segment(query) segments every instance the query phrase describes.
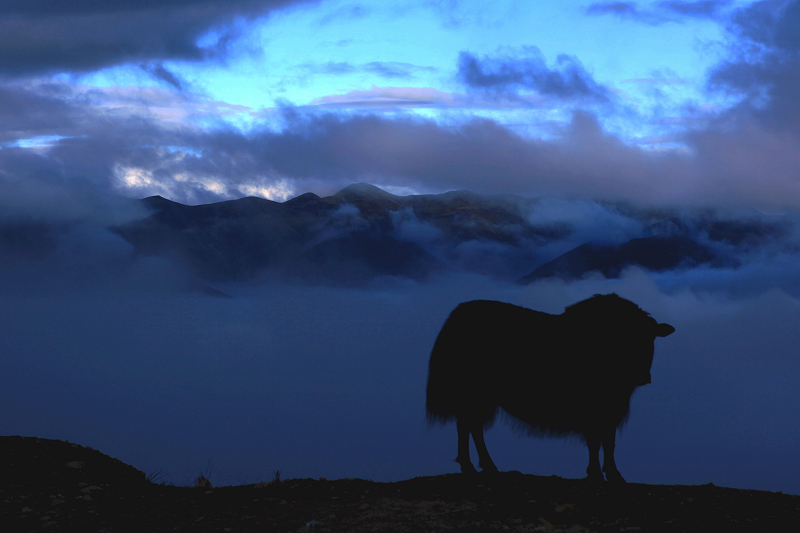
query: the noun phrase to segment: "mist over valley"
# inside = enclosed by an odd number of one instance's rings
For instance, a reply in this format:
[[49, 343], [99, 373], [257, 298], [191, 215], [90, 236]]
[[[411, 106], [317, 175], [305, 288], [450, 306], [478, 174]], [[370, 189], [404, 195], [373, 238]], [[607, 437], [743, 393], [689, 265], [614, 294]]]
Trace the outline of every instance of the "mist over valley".
[[[618, 462], [630, 481], [672, 484], [706, 483], [800, 493], [797, 414], [800, 342], [796, 216], [595, 202], [586, 198], [489, 196], [460, 191], [436, 195], [396, 196], [369, 185], [355, 185], [326, 198], [307, 193], [282, 203], [252, 197], [192, 207], [156, 197], [129, 201], [127, 219], [4, 216], [0, 236], [2, 255], [2, 400], [9, 408], [0, 413], [2, 433], [65, 439], [99, 449], [169, 483], [188, 484], [203, 470], [216, 485], [250, 483], [271, 479], [277, 469], [283, 477], [357, 477], [388, 481], [455, 471], [455, 428], [428, 428], [423, 413], [429, 351], [443, 322], [458, 302], [492, 298], [555, 314], [592, 294], [616, 292], [677, 329], [675, 334], [657, 343], [651, 383], [633, 396], [630, 420], [618, 439]], [[486, 434], [499, 469], [582, 478], [586, 454], [582, 444], [520, 436], [501, 420]]]
[[250, 281], [271, 277], [294, 282], [334, 285], [363, 285], [378, 279], [390, 277], [421, 281], [458, 272], [484, 275], [496, 280], [525, 283], [550, 278], [577, 280], [591, 275], [617, 279], [626, 268], [639, 268], [652, 273], [685, 273], [698, 268], [734, 272], [755, 261], [770, 262], [795, 255], [800, 250], [796, 218], [745, 211], [637, 206], [629, 203], [599, 202], [584, 198], [525, 198], [511, 195], [485, 196], [461, 190], [442, 194], [398, 196], [364, 183], [349, 186], [326, 198], [308, 192], [284, 202], [247, 198], [191, 207], [154, 196], [140, 201], [151, 215], [109, 229], [134, 247], [135, 255], [167, 258], [200, 279], [211, 282]]

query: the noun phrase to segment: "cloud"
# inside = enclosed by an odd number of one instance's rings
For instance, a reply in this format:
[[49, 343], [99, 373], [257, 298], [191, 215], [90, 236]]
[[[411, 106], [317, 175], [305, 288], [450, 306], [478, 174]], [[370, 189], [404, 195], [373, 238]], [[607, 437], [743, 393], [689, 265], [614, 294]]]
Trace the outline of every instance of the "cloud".
[[670, 0], [657, 3], [659, 8], [687, 17], [710, 18], [716, 17], [720, 12], [724, 8], [731, 4], [731, 0], [706, 0], [692, 1]]
[[596, 3], [592, 4], [586, 8], [586, 12], [591, 15], [612, 14], [628, 16], [629, 15], [633, 16], [638, 14], [638, 9], [635, 3], [629, 2], [605, 2], [601, 3]]
[[609, 94], [606, 88], [598, 84], [575, 57], [563, 54], [558, 56], [554, 68], [548, 67], [542, 54], [537, 47], [525, 47], [519, 55], [515, 56], [484, 57], [480, 59], [469, 52], [460, 52], [458, 64], [458, 78], [471, 89], [502, 93], [515, 92], [521, 90], [533, 90], [544, 96], [551, 96], [559, 98], [587, 98], [599, 101], [609, 100]]
[[379, 61], [374, 61], [361, 64], [354, 64], [347, 62], [335, 62], [331, 61], [323, 64], [312, 64], [308, 63], [301, 66], [302, 69], [310, 74], [347, 75], [359, 72], [364, 72], [377, 75], [384, 78], [393, 79], [412, 79], [417, 77], [419, 73], [436, 72], [436, 68], [415, 65], [403, 62]]
[[446, 92], [431, 87], [373, 86], [369, 89], [356, 89], [343, 94], [326, 95], [313, 100], [308, 107], [370, 109], [375, 112], [384, 111], [397, 111], [404, 108], [423, 108], [487, 110], [515, 110], [521, 107], [544, 106], [544, 99], [537, 95], [527, 94], [520, 95], [508, 93], [502, 94], [472, 91], [468, 93]]
[[655, 160], [669, 160], [669, 156], [651, 158], [639, 150], [627, 147], [612, 137], [605, 134], [591, 115], [578, 113], [560, 141], [544, 142], [523, 138], [491, 120], [475, 119], [453, 126], [441, 126], [432, 121], [405, 117], [383, 118], [376, 116], [339, 117], [331, 114], [315, 115], [301, 114], [290, 116], [283, 134], [265, 133], [260, 140], [262, 153], [279, 173], [296, 177], [346, 179], [371, 177], [391, 183], [417, 186], [431, 190], [469, 189], [479, 192], [515, 192], [519, 194], [538, 194], [554, 192], [594, 194], [623, 189], [622, 182], [628, 185], [628, 192], [638, 189], [637, 197], [657, 187], [659, 171]]
[[303, 70], [304, 70], [311, 74], [341, 75], [350, 74], [358, 71], [358, 68], [350, 63], [346, 62], [338, 62], [330, 61], [322, 64], [306, 64], [302, 66]]
[[349, 20], [364, 18], [370, 14], [372, 10], [366, 6], [357, 4], [355, 5], [345, 5], [337, 8], [320, 18], [317, 22], [318, 25], [323, 26], [334, 23], [342, 19]]
[[634, 2], [597, 2], [590, 5], [585, 9], [586, 14], [595, 16], [604, 15], [610, 15], [652, 25], [658, 25], [670, 22], [676, 23], [695, 18], [721, 18], [725, 8], [731, 4], [731, 0], [701, 0], [697, 1], [668, 0], [658, 2], [646, 9], [642, 9]]
[[628, 19], [653, 25], [660, 24], [666, 21], [663, 15], [654, 14], [654, 13], [641, 11], [635, 3], [631, 2], [600, 2], [589, 5], [586, 9], [587, 15], [613, 15], [621, 18]]
[[[274, 111], [272, 125], [239, 130], [226, 125], [227, 117], [254, 119], [254, 110], [211, 100], [172, 87], [128, 88], [98, 88], [55, 83], [8, 83], [0, 85], [0, 116], [6, 126], [0, 135], [0, 176], [8, 182], [34, 176], [50, 176], [48, 183], [93, 183], [101, 190], [136, 196], [160, 194], [185, 203], [211, 202], [260, 192], [278, 199], [308, 191], [331, 192], [358, 180], [430, 193], [456, 189], [530, 196], [566, 194], [635, 202], [752, 205], [767, 208], [789, 208], [800, 200], [796, 177], [800, 139], [791, 123], [798, 103], [791, 65], [765, 53], [762, 60], [749, 62], [736, 55], [716, 73], [730, 90], [750, 87], [734, 67], [747, 69], [749, 83], [767, 87], [728, 112], [700, 116], [694, 126], [672, 135], [685, 149], [653, 151], [629, 145], [602, 128], [596, 114], [575, 110], [566, 124], [554, 125], [547, 140], [520, 135], [498, 120], [471, 117], [440, 121], [403, 114], [378, 115], [364, 110], [427, 107], [455, 109], [501, 106], [490, 91], [522, 91], [537, 84], [558, 95], [579, 94], [578, 87], [592, 87], [582, 71], [573, 72], [584, 84], [572, 84], [569, 65], [550, 70], [536, 54], [521, 59], [464, 57], [477, 92], [461, 95], [424, 87], [378, 87], [325, 97], [304, 108], [283, 107]], [[360, 108], [359, 113], [349, 114], [347, 108]], [[550, 74], [557, 82], [545, 82]]]
[[800, 38], [797, 34], [797, 28], [800, 23], [800, 6], [796, 0], [760, 0], [735, 12], [733, 18], [733, 31], [748, 40], [765, 46], [773, 51], [796, 52], [800, 47]]
[[[675, 335], [657, 341], [652, 384], [640, 389], [633, 398], [631, 418], [617, 444], [620, 467], [630, 481], [660, 484], [715, 484], [736, 487], [797, 493], [796, 420], [798, 365], [796, 354], [800, 301], [778, 291], [740, 299], [694, 292], [662, 293], [648, 277], [633, 272], [618, 280], [589, 280], [576, 283], [544, 282], [525, 288], [463, 275], [431, 284], [407, 284], [362, 291], [291, 286], [233, 287], [235, 299], [223, 299], [172, 293], [139, 294], [120, 290], [62, 297], [28, 298], [17, 295], [0, 300], [0, 318], [15, 326], [5, 331], [1, 399], [16, 406], [0, 413], [0, 421], [9, 433], [63, 439], [91, 446], [148, 472], [163, 470], [171, 483], [186, 484], [197, 475], [197, 467], [214, 458], [213, 482], [217, 485], [252, 483], [271, 478], [278, 468], [286, 478], [355, 477], [385, 481], [457, 471], [452, 459], [457, 440], [453, 425], [428, 430], [424, 421], [424, 396], [428, 357], [439, 328], [457, 303], [478, 298], [501, 300], [554, 314], [595, 293], [617, 292], [677, 329]], [[502, 422], [490, 431], [491, 452], [501, 468], [543, 475], [582, 477], [586, 466], [585, 448], [559, 439], [517, 438]], [[748, 464], [755, 468], [730, 468], [730, 464]]]
[[[431, 119], [411, 116], [399, 111], [414, 108], [458, 110], [515, 108], [568, 99], [597, 101], [608, 94], [575, 59], [565, 56], [549, 66], [535, 47], [485, 57], [462, 52], [458, 74], [470, 90], [463, 94], [426, 87], [379, 86], [322, 97], [306, 107], [271, 110], [272, 123], [240, 131], [227, 124], [240, 120], [254, 122], [257, 111], [211, 100], [182, 89], [184, 83], [158, 60], [139, 64], [165, 82], [163, 87], [100, 88], [55, 82], [39, 83], [17, 81], [0, 84], [0, 148], [0, 176], [6, 183], [42, 180], [44, 191], [66, 189], [73, 178], [82, 192], [89, 183], [101, 195], [113, 190], [131, 196], [161, 194], [186, 203], [208, 202], [256, 193], [279, 199], [309, 190], [331, 192], [357, 180], [424, 192], [458, 189], [526, 195], [584, 195], [600, 199], [726, 205], [754, 205], [770, 209], [790, 208], [799, 200], [797, 171], [800, 149], [800, 75], [790, 29], [797, 16], [799, 2], [759, 3], [737, 13], [730, 30], [743, 40], [714, 72], [709, 87], [740, 95], [741, 103], [727, 112], [694, 112], [694, 122], [681, 122], [666, 140], [682, 149], [654, 151], [628, 145], [602, 127], [596, 114], [575, 110], [565, 123], [552, 125], [547, 140], [520, 135], [500, 118]], [[384, 62], [359, 64], [328, 64], [330, 69], [394, 69], [398, 75], [420, 67]]]
[[318, 98], [311, 102], [312, 106], [335, 107], [388, 107], [411, 106], [416, 107], [449, 106], [464, 103], [467, 99], [462, 95], [456, 95], [426, 87], [380, 87], [373, 85], [369, 90], [355, 90], [339, 95], [329, 95]]
[[[0, 20], [0, 75], [15, 76], [60, 72], [87, 72], [118, 64], [147, 62], [170, 59], [196, 61], [221, 53], [235, 31], [233, 23], [242, 19], [251, 19], [290, 5], [312, 0], [234, 0], [226, 2], [215, 2], [207, 0], [182, 0], [178, 1], [150, 0], [145, 1], [125, 0], [111, 3], [82, 0], [74, 2], [60, 2], [56, 0], [1, 0], [0, 7], [3, 16]], [[213, 30], [219, 34], [215, 44], [209, 47], [199, 46], [198, 40]]]
[[153, 65], [142, 65], [142, 69], [147, 72], [170, 85], [179, 91], [183, 89], [183, 85], [180, 79], [173, 73], [165, 68], [161, 62]]
[[796, 132], [800, 126], [800, 61], [798, 54], [800, 49], [800, 1], [762, 1], [736, 12], [731, 30], [739, 39], [730, 51], [731, 56], [713, 71], [709, 81], [710, 88], [718, 90], [724, 90], [742, 97], [741, 104], [727, 115], [753, 119], [769, 128], [780, 127]]
[[0, 221], [15, 220], [28, 220], [58, 223], [72, 223], [86, 221], [102, 225], [116, 224], [124, 222], [135, 216], [140, 216], [141, 212], [116, 193], [112, 183], [100, 176], [84, 177], [67, 162], [41, 155], [34, 150], [18, 148], [0, 150]]
[[[794, 181], [798, 155], [793, 138], [753, 124], [746, 138], [738, 130], [696, 130], [682, 137], [689, 151], [650, 151], [627, 145], [603, 129], [593, 114], [579, 111], [547, 141], [523, 136], [494, 120], [475, 118], [445, 123], [403, 115], [348, 114], [316, 108], [281, 108], [280, 127], [241, 131], [225, 126], [219, 114], [251, 112], [166, 89], [82, 89], [56, 84], [37, 86], [3, 87], [17, 105], [0, 108], [14, 129], [4, 130], [6, 149], [0, 150], [0, 174], [18, 180], [23, 176], [51, 175], [66, 183], [74, 177], [134, 196], [161, 194], [185, 203], [198, 203], [243, 196], [254, 191], [282, 191], [277, 199], [311, 190], [331, 192], [356, 181], [434, 192], [457, 189], [534, 196], [548, 194], [582, 195], [604, 199], [667, 203], [681, 201], [718, 204], [752, 203], [764, 206], [789, 205], [798, 200]], [[466, 105], [448, 94], [425, 88], [384, 87], [318, 102], [323, 105], [429, 106]], [[47, 148], [21, 148], [13, 143], [36, 137], [49, 137]], [[771, 169], [770, 180], [757, 179]]]
[[404, 208], [391, 213], [391, 219], [393, 226], [393, 234], [401, 240], [414, 242], [423, 246], [429, 251], [432, 246], [443, 238], [443, 232], [431, 223], [420, 221], [411, 208]]
[[[543, 226], [559, 224], [564, 224], [573, 229], [567, 241], [570, 247], [576, 247], [587, 242], [598, 244], [620, 244], [634, 238], [641, 236], [644, 228], [642, 222], [629, 214], [623, 213], [614, 205], [606, 205], [584, 198], [570, 199], [558, 197], [548, 197], [538, 200], [528, 217], [528, 221], [535, 225]], [[557, 245], [563, 246], [564, 242]]]
[[[800, 60], [797, 55], [800, 45], [797, 35], [800, 24], [800, 1], [765, 2], [755, 3], [736, 12], [730, 30], [736, 39], [732, 41], [728, 58], [713, 70], [709, 79], [709, 89], [739, 99], [738, 103], [712, 117], [705, 127], [687, 131], [685, 137], [703, 166], [702, 170], [709, 182], [726, 183], [732, 196], [741, 196], [746, 188], [756, 202], [779, 191], [789, 194], [800, 186], [800, 180], [794, 170], [800, 162], [797, 155], [800, 151]], [[761, 189], [750, 186], [757, 181], [763, 185]]]
[[386, 78], [401, 78], [406, 79], [416, 77], [417, 73], [424, 72], [428, 73], [437, 71], [437, 68], [419, 66], [403, 62], [374, 61], [364, 64], [363, 68], [367, 72], [379, 75]]
[[0, 131], [0, 147], [17, 141], [44, 135], [50, 135], [56, 132], [63, 134], [74, 129], [79, 121], [74, 107], [54, 95], [38, 94], [22, 87], [0, 85], [0, 121], [4, 126]]

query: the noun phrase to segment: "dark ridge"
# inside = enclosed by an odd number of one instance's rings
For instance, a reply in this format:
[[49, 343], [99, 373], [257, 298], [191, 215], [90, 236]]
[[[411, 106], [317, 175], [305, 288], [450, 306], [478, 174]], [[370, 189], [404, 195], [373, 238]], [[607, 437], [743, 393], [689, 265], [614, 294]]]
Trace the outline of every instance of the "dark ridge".
[[363, 183], [359, 183], [346, 187], [335, 194], [332, 198], [340, 203], [346, 203], [351, 204], [357, 207], [364, 218], [371, 221], [376, 221], [385, 222], [388, 216], [388, 213], [402, 208], [405, 204], [404, 197], [395, 196], [379, 188], [369, 184]]
[[607, 533], [625, 531], [685, 533], [701, 531], [752, 532], [795, 532], [800, 530], [800, 496], [753, 490], [730, 489], [708, 485], [650, 485], [635, 483], [618, 486], [573, 479], [527, 475], [516, 472], [469, 476], [456, 474], [422, 477], [384, 484], [361, 479], [276, 479], [245, 486], [203, 488], [170, 486], [146, 482], [143, 472], [94, 450], [68, 442], [28, 437], [0, 437], [0, 454], [3, 458], [3, 474], [0, 478], [0, 528], [17, 533], [48, 531], [112, 531], [120, 533], [191, 531], [229, 531], [240, 533], [271, 531], [347, 531], [352, 533], [439, 531], [563, 531]]
[[143, 198], [141, 202], [146, 208], [152, 211], [161, 211], [165, 209], [169, 209], [176, 206], [180, 206], [189, 207], [165, 198], [159, 195]]
[[369, 197], [375, 199], [379, 199], [392, 201], [396, 201], [401, 198], [386, 191], [376, 186], [366, 183], [361, 182], [361, 183], [352, 184], [342, 189], [333, 195], [336, 197], [344, 198], [363, 197]]
[[303, 208], [307, 206], [313, 206], [325, 203], [322, 198], [315, 194], [310, 192], [308, 192], [295, 197], [290, 199], [285, 202], [284, 201], [284, 205], [289, 206], [296, 208]]
[[[778, 220], [753, 216], [740, 220], [704, 209], [689, 213], [666, 209], [642, 209], [621, 205], [607, 207], [645, 228], [636, 238], [617, 246], [588, 242], [542, 265], [544, 251], [570, 238], [577, 226], [567, 221], [531, 221], [541, 200], [504, 195], [481, 195], [468, 191], [398, 196], [366, 183], [356, 183], [324, 198], [309, 192], [281, 203], [253, 197], [190, 207], [155, 195], [140, 201], [152, 212], [147, 218], [110, 228], [133, 245], [137, 255], [159, 255], [178, 262], [203, 282], [245, 280], [287, 273], [295, 281], [300, 273], [313, 274], [313, 282], [341, 282], [343, 278], [358, 279], [388, 275], [424, 278], [419, 269], [428, 265], [435, 270], [467, 271], [526, 283], [544, 278], [578, 279], [593, 271], [612, 279], [630, 265], [656, 272], [707, 264], [713, 268], [738, 266], [737, 258], [767, 246], [794, 247], [788, 237], [792, 226]], [[347, 276], [347, 264], [355, 264], [358, 274]], [[380, 261], [375, 255], [381, 249], [392, 261]], [[0, 235], [0, 245], [9, 248], [10, 237]], [[311, 267], [309, 258], [317, 254], [321, 264]], [[426, 261], [420, 249], [438, 260]], [[356, 234], [370, 235], [370, 239], [360, 242]]]
[[578, 279], [592, 272], [598, 272], [607, 278], [618, 278], [625, 267], [637, 266], [653, 271], [663, 271], [681, 267], [690, 267], [712, 262], [715, 258], [714, 254], [706, 247], [686, 237], [678, 236], [655, 236], [633, 239], [621, 245], [599, 245], [586, 243], [542, 265], [520, 279], [520, 283], [530, 283], [536, 280], [553, 277], [566, 280]]

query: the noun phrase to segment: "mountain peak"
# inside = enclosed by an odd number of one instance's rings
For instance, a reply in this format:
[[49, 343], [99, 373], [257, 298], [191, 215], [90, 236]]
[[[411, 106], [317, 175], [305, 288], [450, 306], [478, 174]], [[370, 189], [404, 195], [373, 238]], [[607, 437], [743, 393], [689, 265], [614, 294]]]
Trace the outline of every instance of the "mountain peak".
[[365, 183], [356, 183], [348, 186], [336, 193], [332, 198], [335, 202], [351, 204], [358, 207], [362, 215], [369, 218], [374, 216], [385, 217], [387, 212], [396, 210], [404, 205], [405, 197], [400, 197], [387, 192], [373, 185]]
[[383, 190], [376, 186], [362, 182], [350, 185], [337, 192], [334, 196], [343, 198], [355, 196], [372, 198], [377, 199], [386, 199], [397, 200], [396, 196]]
[[165, 198], [159, 195], [155, 195], [144, 198], [140, 200], [142, 204], [144, 204], [146, 208], [152, 211], [159, 211], [178, 205], [183, 205]]

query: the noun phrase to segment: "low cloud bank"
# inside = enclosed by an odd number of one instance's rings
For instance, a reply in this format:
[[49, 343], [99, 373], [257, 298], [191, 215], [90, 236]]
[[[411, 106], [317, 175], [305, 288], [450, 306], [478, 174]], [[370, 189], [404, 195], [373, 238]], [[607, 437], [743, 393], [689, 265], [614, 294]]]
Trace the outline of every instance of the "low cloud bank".
[[[283, 477], [358, 477], [387, 481], [454, 471], [455, 427], [428, 428], [423, 414], [428, 355], [442, 322], [459, 302], [474, 299], [497, 299], [552, 313], [596, 293], [616, 292], [677, 329], [674, 335], [657, 341], [652, 383], [634, 394], [631, 419], [619, 440], [619, 466], [629, 480], [650, 483], [706, 483], [798, 493], [798, 406], [800, 283], [797, 267], [797, 225], [792, 215], [730, 214], [654, 217], [655, 210], [580, 199], [546, 198], [534, 201], [508, 198], [534, 227], [549, 229], [552, 240], [521, 255], [519, 243], [468, 239], [451, 248], [441, 248], [442, 230], [404, 209], [388, 218], [392, 235], [490, 272], [513, 261], [536, 261], [589, 238], [621, 243], [658, 223], [662, 231], [683, 231], [725, 254], [735, 249], [738, 263], [653, 273], [630, 267], [615, 280], [593, 275], [578, 281], [543, 280], [524, 287], [479, 271], [441, 274], [423, 282], [381, 277], [353, 289], [262, 280], [258, 283], [203, 283], [170, 258], [140, 256], [128, 242], [107, 229], [105, 210], [41, 211], [41, 216], [5, 215], [0, 226], [2, 249], [0, 319], [6, 326], [0, 334], [0, 400], [16, 408], [0, 413], [4, 433], [65, 439], [98, 448], [151, 474], [162, 470], [162, 480], [186, 485], [212, 462], [210, 478], [216, 485], [268, 481], [280, 469]], [[571, 442], [520, 437], [500, 423], [487, 436], [498, 467], [539, 474], [582, 477], [586, 462], [584, 447]], [[361, 229], [366, 219], [352, 205], [336, 211], [338, 236], [353, 224]], [[505, 226], [508, 235], [523, 236], [520, 226]]]
[[[800, 294], [797, 258], [800, 253], [800, 214], [769, 215], [753, 210], [655, 207], [577, 197], [547, 196], [533, 199], [508, 195], [482, 196], [463, 191], [440, 195], [394, 196], [366, 184], [351, 186], [324, 201], [310, 194], [284, 206], [257, 199], [191, 209], [169, 202], [150, 202], [151, 210], [160, 205], [173, 209], [161, 218], [147, 218], [153, 213], [141, 202], [125, 199], [92, 186], [74, 186], [34, 195], [16, 194], [21, 203], [0, 213], [0, 271], [6, 274], [0, 282], [9, 291], [28, 289], [74, 291], [128, 288], [134, 290], [181, 291], [228, 280], [289, 279], [294, 283], [369, 285], [384, 276], [423, 279], [457, 272], [478, 274], [502, 281], [516, 282], [543, 265], [586, 244], [614, 248], [644, 237], [678, 237], [702, 252], [703, 261], [651, 266], [653, 278], [661, 290], [672, 292], [683, 289], [749, 295], [777, 288], [794, 295]], [[622, 263], [613, 266], [614, 273], [641, 263], [620, 256]], [[382, 253], [394, 255], [397, 269], [383, 265]], [[348, 268], [359, 266], [362, 275], [347, 276]], [[601, 275], [587, 270], [576, 277]]]
[[[217, 485], [270, 480], [277, 469], [286, 477], [360, 477], [386, 481], [455, 471], [455, 427], [428, 428], [423, 413], [428, 356], [437, 332], [450, 311], [461, 301], [480, 298], [497, 299], [553, 313], [592, 294], [614, 292], [633, 300], [659, 320], [676, 326], [676, 334], [657, 342], [652, 384], [640, 389], [633, 397], [632, 415], [619, 440], [618, 461], [628, 480], [651, 483], [705, 483], [799, 493], [797, 440], [800, 363], [796, 357], [800, 301], [783, 290], [771, 289], [744, 296], [683, 288], [665, 293], [646, 272], [631, 269], [618, 280], [545, 281], [524, 287], [466, 275], [445, 278], [433, 283], [397, 282], [355, 290], [280, 284], [218, 286], [234, 298], [217, 298], [197, 293], [145, 293], [120, 290], [55, 296], [14, 294], [0, 303], [0, 319], [14, 327], [4, 328], [0, 397], [15, 408], [0, 414], [5, 433], [64, 439], [95, 447], [150, 473], [162, 471], [162, 480], [186, 485], [211, 463], [210, 479]], [[586, 465], [585, 448], [569, 441], [532, 439], [518, 436], [501, 423], [488, 433], [489, 444], [499, 468], [580, 478]]]

